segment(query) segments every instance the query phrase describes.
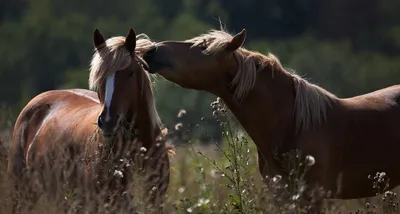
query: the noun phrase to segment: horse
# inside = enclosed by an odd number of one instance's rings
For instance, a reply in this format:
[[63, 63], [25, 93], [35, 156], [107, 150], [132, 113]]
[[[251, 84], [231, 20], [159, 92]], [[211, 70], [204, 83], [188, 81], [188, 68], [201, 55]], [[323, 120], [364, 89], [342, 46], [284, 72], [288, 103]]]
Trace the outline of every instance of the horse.
[[202, 90], [214, 94], [223, 101], [255, 143], [258, 151], [258, 167], [262, 177], [272, 177], [278, 174], [284, 175], [282, 164], [274, 156], [298, 149], [304, 154], [314, 157], [315, 163], [307, 172], [304, 178], [309, 187], [318, 186], [335, 194], [331, 198], [342, 199], [350, 199], [376, 196], [368, 176], [383, 171], [390, 177], [390, 189], [400, 185], [400, 162], [398, 156], [400, 149], [400, 85], [395, 85], [368, 93], [353, 97], [341, 98], [317, 85], [284, 68], [278, 58], [272, 53], [264, 54], [246, 49], [243, 45], [246, 39], [246, 29], [233, 35], [223, 28], [220, 30], [214, 29], [189, 39], [181, 41], [162, 41], [144, 52], [143, 59], [149, 64], [149, 73], [157, 73], [167, 80], [188, 89]]
[[[90, 90], [82, 89], [65, 89], [46, 91], [36, 96], [23, 108], [16, 121], [9, 153], [8, 172], [9, 177], [14, 184], [15, 192], [23, 192], [27, 182], [32, 181], [34, 172], [40, 175], [38, 179], [44, 190], [54, 197], [54, 191], [59, 189], [47, 172], [53, 173], [58, 164], [66, 162], [66, 169], [70, 174], [66, 181], [72, 184], [72, 188], [80, 188], [83, 195], [86, 190], [93, 190], [95, 198], [105, 194], [106, 201], [125, 202], [124, 207], [128, 206], [132, 199], [128, 197], [132, 188], [133, 182], [136, 178], [131, 174], [135, 167], [142, 169], [145, 183], [136, 182], [134, 189], [144, 186], [145, 194], [149, 195], [149, 207], [155, 212], [162, 212], [162, 205], [169, 182], [169, 154], [173, 153], [173, 147], [166, 145], [163, 138], [165, 134], [156, 108], [149, 74], [145, 71], [147, 64], [137, 53], [149, 44], [149, 40], [145, 38], [137, 40], [135, 31], [131, 28], [127, 36], [115, 36], [105, 40], [99, 30], [95, 29], [93, 35], [94, 53], [90, 64], [89, 85]], [[79, 187], [77, 177], [83, 178], [84, 184]], [[30, 200], [36, 200], [33, 195]]]

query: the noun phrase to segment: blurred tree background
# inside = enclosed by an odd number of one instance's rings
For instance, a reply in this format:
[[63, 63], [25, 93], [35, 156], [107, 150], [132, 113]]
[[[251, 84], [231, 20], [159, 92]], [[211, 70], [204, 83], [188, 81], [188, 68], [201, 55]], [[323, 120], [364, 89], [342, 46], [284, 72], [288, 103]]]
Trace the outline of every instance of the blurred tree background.
[[[225, 24], [230, 32], [235, 33], [246, 27], [248, 35], [245, 47], [265, 53], [271, 52], [277, 55], [285, 67], [292, 68], [298, 73], [341, 97], [353, 96], [398, 83], [400, 79], [400, 2], [396, 0], [195, 0], [121, 0], [117, 1], [97, 0], [0, 0], [0, 102], [12, 107], [15, 116], [31, 98], [39, 93], [50, 89], [79, 87], [88, 88], [88, 68], [93, 49], [92, 42], [92, 31], [98, 27], [106, 37], [126, 34], [131, 26], [139, 33], [145, 33], [157, 41], [169, 39], [181, 40], [189, 38], [213, 28], [219, 28], [218, 18]], [[212, 120], [212, 113], [209, 104], [216, 98], [204, 92], [186, 90], [157, 77], [155, 87], [157, 106], [163, 121], [171, 130], [177, 122], [177, 112], [181, 109], [185, 109], [187, 113], [183, 119], [186, 129], [192, 130], [191, 136], [197, 139], [205, 139], [205, 132], [217, 139], [219, 131], [216, 121]], [[196, 131], [196, 124], [199, 124], [208, 131]]]

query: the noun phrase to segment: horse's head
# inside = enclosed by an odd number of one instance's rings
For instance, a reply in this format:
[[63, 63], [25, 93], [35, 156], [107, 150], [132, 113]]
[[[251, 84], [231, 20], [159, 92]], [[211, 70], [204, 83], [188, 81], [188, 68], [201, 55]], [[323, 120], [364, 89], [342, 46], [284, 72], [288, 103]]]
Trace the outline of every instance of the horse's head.
[[242, 46], [246, 37], [246, 31], [244, 30], [234, 36], [222, 31], [212, 31], [208, 34], [204, 34], [186, 41], [166, 41], [155, 44], [157, 45], [145, 53], [144, 60], [149, 64], [149, 72], [154, 73], [158, 73], [168, 80], [186, 88], [211, 91], [212, 88], [220, 86], [226, 82], [229, 83], [233, 78], [238, 65], [234, 55], [235, 51]]
[[143, 90], [143, 78], [147, 77], [143, 67], [148, 65], [135, 54], [136, 42], [136, 34], [131, 28], [127, 37], [113, 37], [106, 40], [96, 28], [93, 36], [95, 51], [91, 64], [91, 69], [89, 81], [90, 88], [97, 91], [100, 101], [103, 106], [102, 110], [98, 118], [98, 126], [103, 132], [104, 136], [109, 137], [115, 135], [117, 131], [125, 121], [134, 122], [137, 114], [138, 108]]

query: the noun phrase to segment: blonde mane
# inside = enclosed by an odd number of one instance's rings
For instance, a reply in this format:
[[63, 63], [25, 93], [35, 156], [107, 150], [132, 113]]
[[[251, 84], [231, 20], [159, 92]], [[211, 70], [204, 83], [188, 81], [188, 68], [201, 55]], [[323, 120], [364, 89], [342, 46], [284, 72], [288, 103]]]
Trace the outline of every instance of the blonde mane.
[[294, 112], [295, 126], [297, 133], [301, 129], [312, 129], [317, 127], [321, 125], [326, 122], [327, 118], [327, 111], [337, 100], [335, 95], [322, 88], [315, 84], [313, 84], [302, 78], [296, 74], [292, 73], [291, 74], [293, 78], [296, 95], [295, 94]]
[[[238, 100], [242, 100], [247, 94], [255, 85], [256, 81], [257, 72], [263, 69], [268, 65], [276, 63], [276, 58], [272, 55], [266, 57], [260, 53], [254, 52], [249, 51], [244, 48], [238, 48], [234, 53], [234, 57], [238, 64], [238, 69], [234, 78], [231, 83], [231, 87], [234, 88], [234, 97]], [[205, 46], [206, 48], [203, 52], [206, 54], [214, 54], [224, 50], [231, 40], [232, 40], [233, 36], [229, 34], [226, 30], [222, 29], [223, 30], [212, 30], [205, 34], [203, 34], [185, 41], [194, 43], [192, 47], [199, 46]], [[262, 61], [256, 59], [263, 59]]]
[[[117, 37], [112, 37], [106, 40], [105, 46], [99, 50], [95, 50], [90, 64], [89, 85], [90, 90], [96, 90], [103, 84], [104, 84], [107, 77], [118, 70], [122, 70], [128, 67], [132, 62], [132, 58], [127, 49], [124, 47], [125, 43], [125, 37], [121, 36], [115, 36]], [[147, 35], [143, 34], [139, 34], [137, 37], [136, 47], [135, 50], [136, 54], [135, 59], [139, 61], [142, 64], [147, 64], [140, 56], [146, 51], [153, 47], [155, 43], [151, 41]], [[145, 72], [148, 78], [149, 77], [147, 72]]]
[[[95, 50], [92, 59], [90, 63], [89, 86], [90, 90], [98, 90], [102, 84], [104, 85], [107, 77], [117, 71], [125, 69], [131, 65], [133, 59], [128, 51], [125, 47], [125, 37], [121, 36], [115, 36], [117, 37], [112, 37], [106, 40], [105, 46], [98, 50]], [[147, 65], [147, 63], [141, 58], [143, 54], [154, 46], [155, 44], [147, 35], [143, 34], [139, 34], [136, 38], [135, 59], [138, 63]], [[161, 126], [161, 120], [156, 110], [155, 104], [153, 96], [152, 82], [150, 79], [150, 75], [143, 68], [143, 72], [145, 77], [142, 81], [148, 81], [150, 84], [150, 88], [151, 90], [146, 98], [148, 101], [151, 114], [154, 114], [150, 117], [155, 118], [154, 122]], [[145, 89], [143, 86], [142, 91], [142, 96]]]
[[[274, 72], [285, 72], [292, 76], [294, 81], [296, 96], [294, 106], [294, 112], [295, 126], [296, 130], [312, 128], [320, 125], [326, 121], [327, 117], [327, 109], [332, 106], [333, 102], [337, 99], [335, 95], [314, 84], [310, 83], [296, 74], [287, 72], [282, 66], [278, 58], [272, 54], [264, 55], [258, 52], [248, 50], [242, 47], [234, 51], [234, 57], [238, 64], [238, 68], [236, 74], [231, 83], [231, 85], [234, 89], [234, 98], [240, 101], [254, 88], [256, 81], [257, 73], [266, 68], [270, 68], [272, 77], [274, 77]], [[202, 51], [206, 54], [214, 54], [224, 50], [231, 40], [234, 37], [226, 31], [222, 26], [220, 31], [214, 29], [206, 33], [185, 41], [194, 43], [192, 47], [199, 46], [204, 46], [206, 49]]]

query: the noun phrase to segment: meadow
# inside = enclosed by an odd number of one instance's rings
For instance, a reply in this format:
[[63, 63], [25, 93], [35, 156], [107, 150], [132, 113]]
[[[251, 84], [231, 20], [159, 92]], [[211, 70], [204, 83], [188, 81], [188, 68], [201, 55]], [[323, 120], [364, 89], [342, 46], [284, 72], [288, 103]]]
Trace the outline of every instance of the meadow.
[[[0, 2], [0, 107], [3, 103], [13, 107], [0, 110], [0, 213], [9, 213], [10, 204], [9, 185], [5, 178], [9, 142], [16, 116], [32, 97], [44, 91], [59, 88], [87, 88], [88, 73], [88, 62], [93, 52], [92, 35], [94, 28], [100, 28], [106, 37], [125, 34], [128, 27], [133, 27], [137, 33], [145, 33], [155, 41], [188, 39], [219, 26], [219, 20], [223, 21], [230, 32], [234, 33], [246, 28], [248, 35], [245, 45], [249, 50], [274, 53], [286, 67], [295, 69], [297, 73], [341, 97], [354, 96], [399, 83], [400, 75], [400, 0], [375, 0], [359, 1], [337, 0], [333, 1], [303, 0], [288, 0], [284, 1], [266, 0], [122, 0], [115, 4], [102, 0], [69, 0], [14, 0]], [[191, 141], [170, 137], [171, 144], [175, 145], [175, 155], [171, 156], [171, 178], [164, 213], [299, 213], [303, 206], [300, 194], [303, 184], [297, 169], [300, 164], [295, 154], [287, 155], [294, 163], [288, 164], [288, 169], [294, 176], [290, 185], [282, 184], [278, 176], [266, 185], [262, 183], [257, 164], [257, 153], [254, 143], [235, 126], [231, 130], [225, 125], [223, 130], [224, 138], [222, 144], [215, 144], [212, 138], [206, 147], [203, 133], [214, 131], [210, 136], [219, 137], [218, 123], [209, 121], [211, 116], [210, 103], [214, 98], [211, 94], [200, 91], [183, 89], [167, 81], [160, 81], [154, 86], [158, 110], [171, 135], [175, 132], [176, 111], [185, 107], [188, 117], [180, 124], [176, 124], [176, 130], [190, 130]], [[387, 179], [383, 178], [372, 174], [369, 188], [375, 188], [377, 192], [387, 193], [371, 199], [349, 200], [328, 200], [324, 203], [328, 213], [397, 213], [397, 200], [392, 192], [385, 190]], [[60, 188], [60, 199], [44, 198], [35, 204], [33, 213], [61, 213], [60, 205], [69, 207], [72, 214], [76, 206], [76, 195]], [[141, 185], [140, 181], [131, 191], [137, 191]], [[141, 204], [139, 196], [133, 203]], [[202, 115], [206, 121], [199, 123]]]
[[[263, 183], [257, 167], [257, 152], [254, 144], [248, 136], [238, 128], [235, 121], [224, 107], [214, 107], [214, 115], [221, 124], [223, 132], [223, 145], [213, 144], [205, 146], [195, 141], [185, 142], [180, 142], [175, 138], [171, 144], [175, 145], [175, 155], [170, 156], [171, 168], [171, 178], [167, 196], [167, 200], [164, 206], [165, 213], [305, 213], [319, 203], [324, 203], [325, 213], [398, 213], [397, 191], [391, 192], [384, 188], [389, 181], [382, 172], [371, 176], [371, 188], [375, 188], [377, 192], [383, 194], [371, 199], [364, 199], [343, 201], [339, 200], [324, 200], [318, 197], [310, 204], [305, 204], [301, 197], [305, 185], [302, 179], [303, 172], [316, 163], [312, 156], [302, 157], [300, 152], [294, 152], [286, 155], [284, 162], [290, 175], [289, 183], [283, 183], [279, 175], [272, 178], [266, 178], [267, 182]], [[0, 157], [1, 194], [0, 199], [0, 213], [9, 213], [11, 199], [9, 186], [5, 177], [7, 164], [8, 145], [13, 123], [9, 113], [3, 110], [0, 116], [2, 123], [2, 127], [9, 127], [2, 131], [2, 147]], [[74, 194], [60, 188], [61, 199], [43, 197], [33, 206], [33, 210], [25, 213], [65, 213], [60, 211], [67, 207], [68, 213], [74, 213], [77, 208]], [[138, 205], [138, 213], [146, 213], [140, 205], [143, 204], [142, 197], [136, 197], [132, 203]], [[103, 203], [104, 213], [119, 213], [119, 212], [106, 207]], [[177, 131], [184, 128], [186, 124], [177, 124], [173, 129]], [[139, 193], [138, 189], [134, 187], [130, 190]], [[139, 179], [136, 187], [141, 185]], [[197, 128], [202, 129], [201, 123]], [[55, 176], [48, 179], [57, 179]]]

